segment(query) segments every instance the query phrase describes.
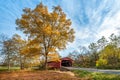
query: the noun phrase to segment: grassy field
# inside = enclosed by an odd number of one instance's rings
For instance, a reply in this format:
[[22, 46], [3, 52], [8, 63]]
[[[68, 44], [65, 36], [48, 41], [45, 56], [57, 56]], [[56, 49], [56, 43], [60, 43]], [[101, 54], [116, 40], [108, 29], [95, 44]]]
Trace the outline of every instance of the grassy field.
[[76, 76], [82, 78], [84, 80], [84, 79], [93, 80], [120, 80], [120, 75], [110, 74], [99, 73], [95, 72], [91, 72], [78, 70], [75, 70], [71, 72], [74, 72]]
[[[0, 66], [0, 71], [7, 71], [9, 69], [6, 67]], [[20, 70], [20, 67], [10, 67], [10, 70]]]

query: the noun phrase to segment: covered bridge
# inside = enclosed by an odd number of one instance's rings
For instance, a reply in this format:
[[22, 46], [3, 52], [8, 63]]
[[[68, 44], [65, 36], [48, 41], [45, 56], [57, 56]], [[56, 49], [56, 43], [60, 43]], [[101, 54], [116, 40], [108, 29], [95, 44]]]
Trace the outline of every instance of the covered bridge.
[[53, 68], [61, 68], [61, 66], [67, 67], [71, 67], [73, 62], [73, 60], [72, 59], [68, 57], [63, 57], [65, 58], [61, 58], [60, 61], [50, 61], [46, 64], [48, 64], [48, 67]]

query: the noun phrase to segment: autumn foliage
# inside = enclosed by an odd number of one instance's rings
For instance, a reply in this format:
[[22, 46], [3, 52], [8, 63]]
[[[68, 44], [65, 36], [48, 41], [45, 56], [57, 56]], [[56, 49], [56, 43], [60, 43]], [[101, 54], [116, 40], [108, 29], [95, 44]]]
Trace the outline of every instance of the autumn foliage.
[[[74, 33], [75, 33], [73, 29], [71, 27], [70, 29], [71, 23], [72, 23], [70, 19], [69, 18], [68, 20], [66, 15], [59, 6], [54, 7], [52, 12], [49, 12], [48, 8], [41, 3], [40, 4], [36, 6], [36, 8], [32, 10], [29, 8], [27, 8], [23, 9], [24, 13], [23, 13], [21, 18], [16, 20], [16, 24], [19, 26], [16, 28], [22, 31], [26, 34], [27, 34], [29, 41], [28, 46], [29, 44], [31, 48], [36, 51], [38, 50], [38, 53], [35, 55], [40, 55], [42, 54], [45, 58], [45, 63], [44, 65], [46, 69], [47, 58], [49, 57], [47, 57], [49, 53], [53, 53], [59, 51], [57, 50], [62, 50], [66, 48], [66, 44], [69, 42], [73, 42], [74, 38]], [[30, 53], [34, 55], [34, 51], [29, 51], [32, 52]], [[37, 50], [36, 47], [33, 47], [36, 45], [37, 46]]]

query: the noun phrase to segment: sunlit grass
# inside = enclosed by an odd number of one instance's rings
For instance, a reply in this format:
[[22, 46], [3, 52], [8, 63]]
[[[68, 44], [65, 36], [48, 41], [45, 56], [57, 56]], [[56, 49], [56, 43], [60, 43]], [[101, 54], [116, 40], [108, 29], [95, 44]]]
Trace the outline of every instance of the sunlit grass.
[[[0, 66], [0, 71], [7, 71], [8, 69], [8, 67], [6, 66]], [[10, 67], [10, 70], [20, 70], [20, 67]]]

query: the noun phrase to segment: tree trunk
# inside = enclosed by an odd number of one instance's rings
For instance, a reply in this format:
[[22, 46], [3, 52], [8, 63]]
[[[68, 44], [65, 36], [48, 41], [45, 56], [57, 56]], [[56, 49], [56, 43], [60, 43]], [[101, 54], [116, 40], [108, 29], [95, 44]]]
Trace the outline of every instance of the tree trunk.
[[20, 67], [21, 71], [23, 68], [22, 57], [20, 54]]
[[45, 64], [44, 65], [46, 71], [47, 69], [47, 54], [45, 57]]
[[8, 60], [8, 65], [7, 63], [8, 67], [8, 72], [10, 69], [10, 59], [9, 52], [7, 53], [8, 55], [7, 54]]
[[8, 59], [8, 72], [10, 69], [10, 59]]

